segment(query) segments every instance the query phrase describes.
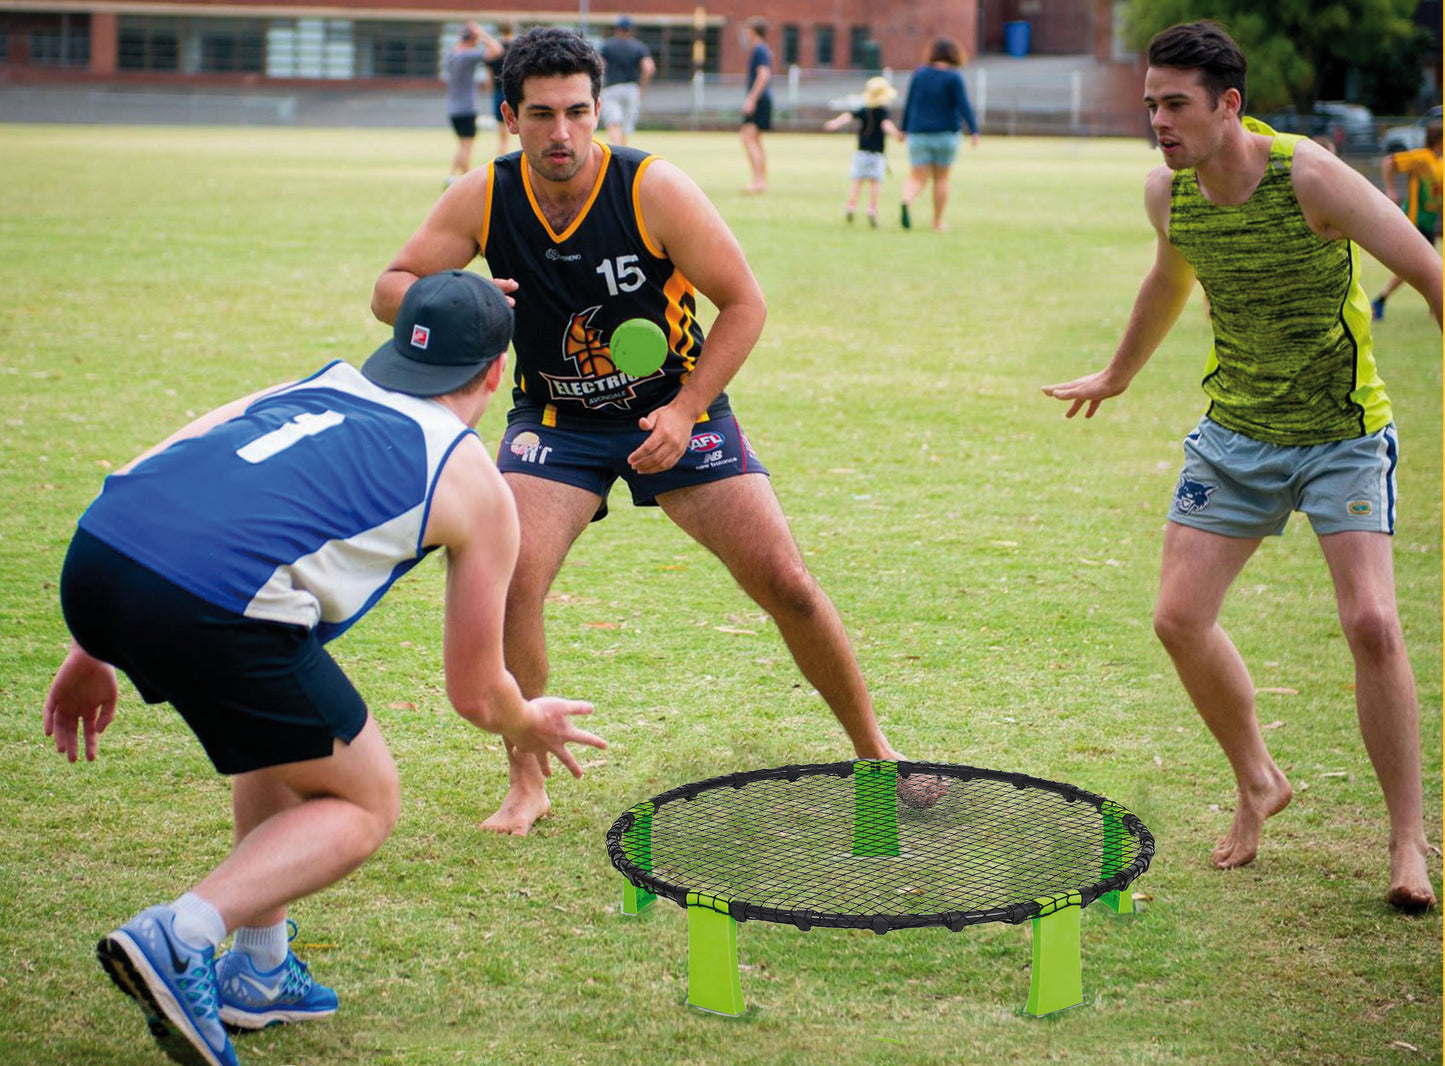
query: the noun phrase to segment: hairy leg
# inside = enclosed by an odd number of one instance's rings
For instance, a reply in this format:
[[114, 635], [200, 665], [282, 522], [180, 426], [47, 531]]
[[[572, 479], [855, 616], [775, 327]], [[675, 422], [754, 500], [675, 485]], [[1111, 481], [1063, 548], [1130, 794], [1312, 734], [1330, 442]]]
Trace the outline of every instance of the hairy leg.
[[1391, 826], [1389, 842], [1391, 877], [1387, 901], [1405, 909], [1423, 909], [1436, 903], [1427, 868], [1428, 853], [1423, 820], [1418, 701], [1413, 674], [1406, 651], [1396, 603], [1391, 542], [1385, 533], [1349, 532], [1322, 536], [1319, 541], [1334, 580], [1341, 623], [1355, 662], [1356, 705], [1362, 736], [1385, 798]]
[[1255, 714], [1254, 686], [1237, 650], [1217, 621], [1227, 590], [1260, 543], [1258, 539], [1226, 537], [1171, 522], [1166, 528], [1160, 592], [1154, 615], [1154, 629], [1169, 654], [1191, 700], [1228, 758], [1236, 779], [1238, 797], [1233, 824], [1212, 853], [1214, 865], [1224, 868], [1246, 865], [1255, 858], [1264, 821], [1287, 806], [1293, 792], [1269, 753]]
[[657, 501], [677, 525], [720, 558], [743, 589], [772, 617], [801, 672], [827, 702], [861, 758], [897, 758], [877, 723], [866, 684], [838, 612], [805, 565], [766, 475], [747, 474], [661, 494]]
[[[505, 663], [528, 700], [544, 694], [548, 671], [543, 613], [545, 598], [568, 551], [596, 511], [600, 498], [588, 490], [527, 475], [510, 473], [503, 475], [516, 500], [521, 534], [519, 556], [508, 591], [504, 635]], [[482, 823], [482, 829], [504, 835], [526, 836], [535, 822], [551, 810], [545, 787], [544, 756], [518, 755], [508, 744], [509, 791], [499, 809]]]
[[231, 854], [192, 890], [220, 912], [229, 931], [240, 925], [266, 925], [282, 919], [287, 904], [335, 883], [364, 862], [386, 840], [398, 817], [398, 783], [395, 765], [374, 719], [370, 718], [350, 745], [336, 740], [332, 756], [257, 770], [233, 778], [233, 807], [238, 813], [237, 842]]

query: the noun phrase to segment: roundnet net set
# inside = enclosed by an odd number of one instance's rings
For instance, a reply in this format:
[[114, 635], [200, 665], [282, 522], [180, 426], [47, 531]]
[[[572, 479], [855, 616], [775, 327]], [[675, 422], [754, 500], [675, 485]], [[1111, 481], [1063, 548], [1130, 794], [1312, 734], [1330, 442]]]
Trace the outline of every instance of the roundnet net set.
[[[1069, 905], [1086, 906], [1107, 893], [1122, 891], [1147, 869], [1155, 851], [1153, 836], [1138, 818], [1112, 801], [1074, 786], [1023, 775], [954, 764], [864, 761], [792, 766], [731, 774], [680, 786], [633, 807], [615, 822], [606, 836], [611, 863], [635, 886], [685, 907], [702, 897], [722, 904], [735, 921], [760, 920], [791, 924], [805, 931], [815, 926], [888, 930], [932, 926], [958, 930], [984, 921], [1019, 923]], [[879, 780], [864, 773], [882, 769]]]

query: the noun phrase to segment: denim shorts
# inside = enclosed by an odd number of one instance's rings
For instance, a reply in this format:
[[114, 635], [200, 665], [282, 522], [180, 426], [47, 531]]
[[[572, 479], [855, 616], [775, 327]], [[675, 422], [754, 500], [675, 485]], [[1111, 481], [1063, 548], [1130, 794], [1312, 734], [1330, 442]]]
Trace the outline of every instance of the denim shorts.
[[1394, 533], [1398, 445], [1394, 424], [1358, 438], [1313, 445], [1287, 446], [1263, 442], [1226, 429], [1206, 417], [1183, 443], [1184, 463], [1167, 518], [1171, 521], [1222, 535], [1247, 538], [1281, 535], [1292, 511], [1304, 512], [1317, 536], [1349, 531]]
[[916, 167], [925, 166], [934, 166], [951, 167], [955, 162], [961, 139], [961, 132], [943, 132], [907, 133], [907, 146], [911, 165]]

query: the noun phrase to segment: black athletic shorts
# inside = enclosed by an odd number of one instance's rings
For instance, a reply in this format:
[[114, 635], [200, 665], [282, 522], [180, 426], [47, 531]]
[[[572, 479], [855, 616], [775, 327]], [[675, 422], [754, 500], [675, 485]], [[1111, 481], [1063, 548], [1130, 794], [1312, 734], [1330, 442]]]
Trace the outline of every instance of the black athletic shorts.
[[742, 125], [754, 124], [759, 131], [767, 131], [771, 129], [772, 110], [772, 98], [765, 95], [758, 100], [752, 114], [743, 116]]
[[124, 671], [147, 703], [171, 702], [196, 734], [218, 772], [236, 774], [275, 765], [329, 756], [334, 750], [333, 737], [349, 743], [364, 727], [368, 711], [362, 698], [310, 629], [297, 625], [251, 619], [213, 605], [146, 568], [81, 528], [71, 542], [60, 579], [61, 606], [70, 631], [85, 652]]
[[448, 116], [457, 138], [475, 138], [477, 117], [475, 114], [453, 114]]

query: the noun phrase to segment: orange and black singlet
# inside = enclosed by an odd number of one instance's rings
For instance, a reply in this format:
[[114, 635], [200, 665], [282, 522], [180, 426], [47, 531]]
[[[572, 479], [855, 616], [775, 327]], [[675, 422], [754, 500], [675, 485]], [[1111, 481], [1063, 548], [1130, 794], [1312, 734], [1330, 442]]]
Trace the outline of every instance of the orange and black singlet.
[[[702, 351], [705, 336], [696, 318], [695, 288], [649, 235], [640, 213], [638, 187], [645, 170], [657, 158], [639, 150], [596, 143], [603, 150], [602, 164], [590, 197], [564, 233], [552, 231], [531, 188], [535, 178], [520, 151], [496, 158], [490, 165], [489, 198], [478, 243], [493, 277], [516, 279], [514, 345], [516, 359], [511, 420], [526, 419], [549, 425], [603, 424], [635, 426], [638, 418], [673, 400]], [[668, 340], [668, 356], [660, 369], [638, 379], [614, 367], [608, 342], [617, 325], [637, 317], [657, 323]], [[708, 419], [729, 412], [725, 393], [709, 406]]]

